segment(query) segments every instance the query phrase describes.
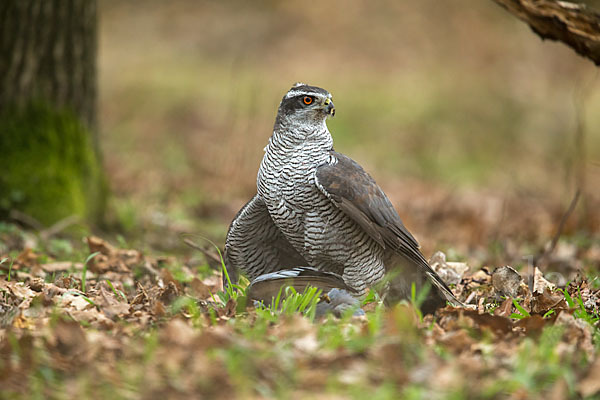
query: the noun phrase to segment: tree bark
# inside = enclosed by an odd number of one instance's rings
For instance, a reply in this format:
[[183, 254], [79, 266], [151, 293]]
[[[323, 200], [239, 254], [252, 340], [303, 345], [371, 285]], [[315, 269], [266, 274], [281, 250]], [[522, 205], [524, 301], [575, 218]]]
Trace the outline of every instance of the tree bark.
[[0, 0], [0, 151], [0, 220], [16, 215], [26, 215], [47, 226], [68, 218], [79, 217], [95, 223], [102, 223], [108, 190], [101, 166], [96, 123], [96, 110], [97, 0]]
[[10, 106], [25, 107], [32, 101], [44, 101], [56, 107], [66, 107], [76, 114], [92, 133], [96, 130], [96, 98], [97, 6], [96, 0], [3, 0], [0, 5], [0, 110]]
[[600, 65], [600, 14], [588, 8], [583, 4], [577, 4], [564, 1], [548, 0], [493, 0], [509, 12], [528, 24], [533, 31], [543, 39], [549, 39], [563, 42], [573, 49], [579, 54], [593, 61], [596, 65]]

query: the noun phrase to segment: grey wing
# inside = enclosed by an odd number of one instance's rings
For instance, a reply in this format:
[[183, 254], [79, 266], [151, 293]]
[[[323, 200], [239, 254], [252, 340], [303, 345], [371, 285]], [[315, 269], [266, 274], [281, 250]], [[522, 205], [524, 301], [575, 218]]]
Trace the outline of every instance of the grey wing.
[[455, 304], [460, 304], [447, 286], [429, 265], [420, 251], [418, 243], [405, 227], [395, 209], [385, 194], [372, 177], [357, 163], [345, 155], [332, 151], [331, 155], [337, 162], [323, 164], [316, 169], [315, 182], [318, 188], [340, 209], [357, 223], [378, 243], [385, 249], [391, 249], [418, 267], [421, 272], [426, 274], [433, 285], [439, 289], [445, 299]]
[[236, 215], [229, 228], [227, 235], [224, 254], [225, 263], [230, 277], [237, 277], [237, 271], [240, 270], [246, 274], [251, 281], [261, 275], [297, 266], [309, 265], [304, 259], [292, 246], [274, 224], [264, 203], [256, 194]]

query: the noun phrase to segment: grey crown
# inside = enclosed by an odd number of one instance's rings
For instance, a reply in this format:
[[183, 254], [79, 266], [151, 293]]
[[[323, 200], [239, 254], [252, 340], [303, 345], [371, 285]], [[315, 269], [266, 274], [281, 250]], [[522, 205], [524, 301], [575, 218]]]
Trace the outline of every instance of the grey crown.
[[365, 293], [369, 287], [378, 286], [385, 292], [384, 297], [388, 304], [410, 297], [413, 281], [419, 291], [425, 286], [432, 287], [422, 307], [424, 312], [432, 312], [447, 301], [455, 305], [461, 304], [441, 279], [430, 267], [419, 250], [419, 244], [406, 228], [388, 198], [372, 177], [350, 158], [333, 150], [333, 140], [325, 121], [336, 112], [330, 94], [322, 88], [297, 83], [289, 90], [280, 103], [272, 135], [269, 140], [257, 177], [257, 194], [238, 212], [228, 231], [225, 249], [225, 263], [230, 274], [235, 281], [239, 269], [251, 280], [265, 274], [301, 266], [309, 266], [321, 271], [340, 275], [346, 284], [358, 294]]

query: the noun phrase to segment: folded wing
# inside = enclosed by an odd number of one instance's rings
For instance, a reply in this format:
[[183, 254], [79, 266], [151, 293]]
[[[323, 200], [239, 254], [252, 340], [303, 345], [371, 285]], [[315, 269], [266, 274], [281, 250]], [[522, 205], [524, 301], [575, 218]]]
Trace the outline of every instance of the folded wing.
[[251, 281], [260, 275], [298, 266], [308, 265], [305, 259], [298, 253], [274, 224], [264, 203], [256, 194], [238, 213], [230, 225], [226, 240], [224, 258], [229, 275], [237, 282], [237, 271], [242, 270]]
[[456, 305], [460, 304], [447, 286], [429, 265], [420, 251], [418, 243], [405, 227], [395, 209], [383, 191], [376, 183], [374, 179], [357, 163], [345, 155], [332, 151], [331, 155], [334, 162], [326, 163], [317, 168], [315, 182], [317, 186], [334, 204], [359, 225], [378, 243], [385, 249], [392, 250], [411, 262], [425, 274], [445, 299]]

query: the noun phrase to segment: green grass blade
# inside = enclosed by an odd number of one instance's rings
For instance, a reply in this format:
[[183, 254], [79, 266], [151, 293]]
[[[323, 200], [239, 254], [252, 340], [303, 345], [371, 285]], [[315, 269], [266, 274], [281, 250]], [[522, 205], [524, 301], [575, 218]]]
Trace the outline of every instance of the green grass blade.
[[[513, 304], [522, 317], [522, 318], [531, 316], [529, 312], [527, 311], [513, 298], [512, 300]], [[510, 316], [513, 318], [517, 318], [519, 317], [514, 317], [512, 316], [516, 314], [514, 313]]]
[[84, 294], [86, 291], [86, 284], [87, 266], [89, 262], [90, 261], [96, 256], [101, 253], [98, 251], [89, 255], [86, 259], [84, 263], [82, 274], [81, 285], [81, 290]]
[[111, 289], [115, 295], [116, 297], [120, 297], [123, 298], [127, 303], [127, 299], [125, 295], [121, 290], [117, 291], [110, 280], [106, 279], [106, 282]]

